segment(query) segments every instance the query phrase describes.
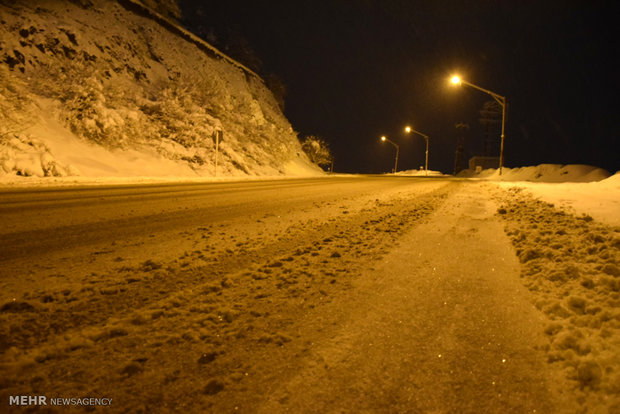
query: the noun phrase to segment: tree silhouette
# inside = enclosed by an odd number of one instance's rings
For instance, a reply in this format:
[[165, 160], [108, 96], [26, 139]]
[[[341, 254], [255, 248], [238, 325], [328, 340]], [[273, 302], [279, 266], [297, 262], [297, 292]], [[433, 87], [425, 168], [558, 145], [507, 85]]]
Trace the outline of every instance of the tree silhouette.
[[267, 86], [270, 90], [274, 96], [281, 110], [284, 111], [285, 105], [285, 100], [287, 93], [287, 88], [285, 84], [280, 77], [275, 74], [271, 73], [265, 77], [265, 81]]
[[323, 139], [314, 135], [310, 135], [305, 137], [302, 143], [302, 148], [312, 162], [320, 166], [328, 166], [332, 163], [333, 159], [329, 146]]

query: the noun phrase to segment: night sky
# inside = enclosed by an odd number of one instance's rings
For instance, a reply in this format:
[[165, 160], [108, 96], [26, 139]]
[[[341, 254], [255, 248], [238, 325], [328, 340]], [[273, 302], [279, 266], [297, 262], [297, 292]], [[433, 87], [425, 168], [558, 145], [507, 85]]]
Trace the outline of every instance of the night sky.
[[[466, 86], [454, 87], [447, 80], [456, 71], [469, 82], [508, 97], [505, 166], [512, 167], [547, 163], [596, 165], [614, 172], [620, 169], [618, 116], [620, 93], [618, 70], [619, 8], [614, 1], [482, 1], [351, 0], [311, 1], [202, 1], [180, 0], [186, 27], [234, 55], [231, 39], [244, 38], [261, 61], [248, 59], [264, 77], [275, 73], [287, 87], [285, 114], [300, 135], [316, 134], [328, 141], [335, 157], [335, 171], [369, 173], [390, 171], [394, 160], [394, 147], [378, 140], [383, 133], [401, 146], [399, 169], [417, 168], [424, 163], [424, 138], [403, 133], [406, 124], [430, 136], [430, 169], [452, 173], [458, 134], [455, 123], [467, 123], [470, 129], [465, 132], [464, 158], [484, 154], [485, 129], [479, 121], [482, 105], [493, 98]], [[499, 126], [492, 126], [491, 155], [499, 155]]]

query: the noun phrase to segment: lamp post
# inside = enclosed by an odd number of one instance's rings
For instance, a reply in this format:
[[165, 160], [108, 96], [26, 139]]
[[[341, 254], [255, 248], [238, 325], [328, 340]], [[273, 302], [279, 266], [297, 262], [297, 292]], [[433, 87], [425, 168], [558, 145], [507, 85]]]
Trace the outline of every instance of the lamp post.
[[503, 96], [468, 82], [462, 79], [457, 75], [451, 77], [451, 82], [455, 85], [459, 85], [464, 84], [471, 87], [481, 91], [491, 96], [501, 105], [502, 109], [502, 127], [501, 136], [500, 153], [499, 174], [502, 175], [504, 144], [506, 115], [507, 99]]
[[398, 172], [397, 171], [397, 167], [399, 154], [399, 146], [395, 143], [390, 140], [385, 136], [381, 136], [381, 138], [380, 138], [382, 142], [388, 142], [395, 146], [396, 150], [395, 163], [394, 169], [394, 173]]
[[428, 166], [429, 146], [429, 136], [420, 132], [415, 130], [409, 126], [405, 126], [405, 132], [410, 133], [416, 133], [420, 135], [425, 138], [426, 142], [425, 167], [425, 175], [428, 176]]
[[215, 177], [217, 177], [218, 171], [218, 163], [219, 145], [222, 140], [223, 140], [223, 131], [219, 129], [216, 129], [213, 133], [213, 138], [215, 146]]

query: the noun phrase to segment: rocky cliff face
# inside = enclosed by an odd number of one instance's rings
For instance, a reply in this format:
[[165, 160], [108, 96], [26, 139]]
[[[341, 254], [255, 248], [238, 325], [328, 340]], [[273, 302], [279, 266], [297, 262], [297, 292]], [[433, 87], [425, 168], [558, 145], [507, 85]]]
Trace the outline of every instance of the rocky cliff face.
[[[213, 137], [216, 130], [223, 130], [223, 140], [219, 148], [219, 174], [224, 175], [273, 175], [315, 170], [302, 152], [295, 133], [260, 78], [177, 26], [170, 17], [175, 15], [175, 7], [157, 10], [157, 0], [145, 3], [134, 0], [93, 0], [35, 1], [0, 3], [0, 175], [155, 175], [159, 164], [180, 175], [215, 175], [215, 147]], [[130, 167], [132, 157], [141, 161]], [[161, 14], [161, 10], [169, 10], [168, 16]]]

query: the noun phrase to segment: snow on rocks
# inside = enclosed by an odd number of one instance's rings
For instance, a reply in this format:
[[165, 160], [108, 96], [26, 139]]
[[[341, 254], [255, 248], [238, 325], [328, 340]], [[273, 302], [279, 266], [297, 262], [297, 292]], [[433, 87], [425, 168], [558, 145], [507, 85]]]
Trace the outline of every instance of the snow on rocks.
[[[224, 131], [218, 161], [219, 176], [256, 176], [294, 174], [297, 168], [283, 168], [288, 164], [298, 165], [307, 174], [318, 175], [322, 172], [305, 157], [295, 134], [272, 94], [260, 79], [248, 77], [232, 63], [214, 57], [197, 46], [196, 39], [189, 39], [169, 24], [123, 7], [117, 2], [97, 0], [85, 2], [18, 2], [10, 6], [0, 4], [0, 125], [10, 125], [10, 131], [25, 132], [51, 148], [53, 143], [71, 138], [66, 146], [48, 151], [56, 161], [57, 174], [93, 176], [151, 176], [161, 163], [156, 158], [163, 158], [176, 166], [178, 176], [215, 176], [215, 144], [212, 138], [215, 130]], [[0, 169], [4, 176], [47, 176], [44, 166], [36, 168], [36, 162], [18, 147], [9, 151], [1, 145], [0, 157], [18, 165]], [[111, 153], [99, 160], [85, 152], [77, 151], [85, 141]], [[150, 164], [138, 163], [130, 169], [123, 154], [129, 151], [139, 152]], [[64, 174], [63, 166], [76, 163], [75, 158], [87, 167]], [[0, 143], [7, 143], [7, 135], [0, 131]], [[53, 123], [61, 128], [46, 128]], [[168, 166], [162, 175], [174, 169]]]
[[32, 138], [29, 134], [19, 133], [2, 133], [0, 130], [0, 136], [4, 135], [4, 140], [0, 141], [0, 175], [16, 175], [24, 177], [62, 177], [75, 175], [79, 175], [79, 170], [72, 166], [61, 163], [52, 155], [49, 148], [45, 143], [38, 139]]
[[523, 282], [532, 293], [535, 306], [545, 314], [549, 321], [545, 332], [549, 339], [546, 349], [549, 363], [561, 365], [566, 370], [566, 375], [574, 381], [579, 401], [588, 408], [607, 407], [612, 412], [620, 410], [620, 290], [620, 228], [606, 225], [596, 221], [587, 215], [575, 216], [558, 209], [552, 204], [535, 199], [520, 188], [509, 188], [500, 198], [501, 206], [497, 213], [506, 220], [506, 231], [515, 246], [517, 256], [521, 262]]

